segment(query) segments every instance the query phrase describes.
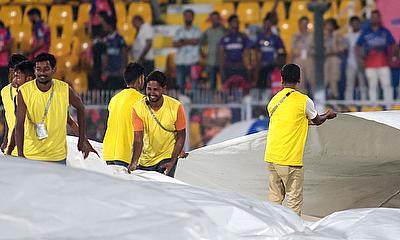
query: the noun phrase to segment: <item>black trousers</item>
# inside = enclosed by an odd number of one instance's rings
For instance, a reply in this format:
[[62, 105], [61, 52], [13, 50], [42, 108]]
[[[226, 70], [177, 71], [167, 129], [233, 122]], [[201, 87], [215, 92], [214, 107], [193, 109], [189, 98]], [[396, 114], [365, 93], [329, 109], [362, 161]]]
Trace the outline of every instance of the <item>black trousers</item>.
[[117, 160], [111, 161], [113, 160], [107, 160], [106, 163], [108, 165], [117, 165], [127, 167], [129, 166], [129, 164], [123, 161]]
[[[172, 159], [165, 159], [161, 161], [157, 164], [152, 166], [150, 166], [147, 167], [139, 165], [137, 169], [141, 170], [150, 171], [155, 171], [163, 174], [166, 168], [165, 169], [165, 164], [167, 164]], [[170, 177], [174, 177], [175, 172], [177, 165], [177, 163], [176, 163], [169, 173], [168, 176]]]

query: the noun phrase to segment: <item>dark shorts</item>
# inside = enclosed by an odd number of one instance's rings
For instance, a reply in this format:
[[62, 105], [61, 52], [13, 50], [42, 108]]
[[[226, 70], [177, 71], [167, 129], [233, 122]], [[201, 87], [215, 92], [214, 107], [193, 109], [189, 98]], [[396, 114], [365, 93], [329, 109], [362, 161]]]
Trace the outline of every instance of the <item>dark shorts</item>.
[[118, 160], [108, 160], [106, 161], [107, 165], [116, 165], [121, 166], [128, 167], [129, 164], [125, 162]]
[[[151, 166], [146, 167], [144, 166], [139, 165], [137, 169], [140, 170], [151, 171], [155, 171], [163, 174], [165, 170], [165, 169], [164, 165], [169, 162], [170, 162], [171, 159], [165, 159], [161, 161], [158, 164]], [[169, 173], [168, 176], [170, 177], [174, 177], [175, 172], [177, 165], [177, 163], [176, 163]]]

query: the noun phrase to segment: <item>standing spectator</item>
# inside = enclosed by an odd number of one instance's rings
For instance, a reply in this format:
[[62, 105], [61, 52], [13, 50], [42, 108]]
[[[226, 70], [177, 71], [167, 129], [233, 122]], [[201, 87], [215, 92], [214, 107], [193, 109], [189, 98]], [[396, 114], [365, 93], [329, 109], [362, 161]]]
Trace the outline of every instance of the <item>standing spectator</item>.
[[165, 75], [159, 71], [154, 71], [146, 78], [146, 91], [147, 97], [136, 103], [133, 108], [133, 121], [134, 137], [133, 154], [131, 162], [128, 168], [129, 172], [137, 168], [141, 170], [154, 171], [173, 177], [177, 166], [177, 161], [185, 143], [186, 133], [186, 115], [182, 104], [177, 100], [163, 94], [165, 91], [167, 81]]
[[269, 177], [269, 185], [268, 200], [281, 205], [283, 201], [287, 196], [287, 206], [299, 215], [301, 215], [303, 200], [304, 171], [303, 166], [303, 154], [307, 136], [309, 119], [318, 126], [322, 124], [327, 120], [337, 116], [331, 109], [322, 115], [318, 115], [313, 102], [310, 98], [297, 91], [297, 85], [300, 81], [300, 68], [294, 64], [287, 64], [282, 69], [281, 73], [284, 89], [277, 93], [268, 104], [267, 108], [270, 118], [266, 150], [264, 159], [268, 163]]
[[142, 64], [145, 70], [145, 77], [154, 70], [155, 63], [154, 62], [154, 52], [152, 47], [154, 35], [153, 27], [149, 24], [144, 22], [143, 18], [139, 15], [133, 16], [132, 23], [136, 30], [136, 38], [132, 48], [132, 54], [135, 60], [136, 61]]
[[311, 49], [313, 38], [312, 33], [308, 29], [309, 22], [309, 18], [303, 15], [298, 21], [299, 32], [293, 35], [292, 40], [292, 53], [293, 63], [297, 65], [301, 68], [301, 78], [302, 80], [299, 84], [299, 90], [304, 93], [314, 94], [316, 89], [316, 81], [314, 71], [314, 63]]
[[30, 20], [32, 23], [32, 38], [30, 50], [29, 50], [24, 54], [29, 57], [27, 58], [31, 60], [32, 60], [38, 55], [41, 53], [48, 53], [50, 48], [50, 46], [51, 34], [50, 29], [47, 24], [42, 21], [41, 17], [41, 13], [38, 8], [33, 8], [27, 12]]
[[114, 19], [116, 19], [116, 15], [114, 5], [112, 0], [91, 0], [91, 4], [90, 15], [91, 16], [90, 20], [92, 35], [93, 38], [99, 37], [102, 33], [102, 27], [101, 23], [100, 16], [102, 12], [106, 14], [108, 16]]
[[371, 12], [370, 26], [362, 32], [357, 42], [356, 53], [361, 65], [365, 67], [366, 74], [369, 87], [369, 101], [376, 101], [378, 98], [377, 94], [378, 86], [378, 81], [383, 89], [384, 101], [393, 101], [393, 91], [391, 85], [391, 75], [389, 65], [391, 60], [392, 60], [388, 53], [388, 50], [391, 46], [394, 50], [392, 51], [396, 54], [398, 48], [390, 31], [386, 28], [382, 26], [380, 13], [377, 9]]
[[325, 21], [324, 26], [324, 37], [325, 59], [324, 67], [325, 85], [328, 87], [330, 94], [328, 94], [328, 98], [337, 99], [339, 98], [339, 89], [338, 85], [340, 78], [340, 67], [341, 61], [340, 54], [342, 54], [344, 50], [344, 41], [340, 35], [337, 31], [339, 28], [335, 19], [331, 18]]
[[361, 100], [367, 100], [367, 94], [366, 83], [363, 71], [358, 64], [356, 57], [355, 51], [356, 43], [361, 33], [361, 21], [359, 17], [355, 16], [350, 18], [350, 22], [351, 29], [347, 35], [346, 41], [347, 43], [347, 48], [348, 54], [347, 58], [346, 75], [346, 83], [345, 100], [354, 100], [354, 90], [356, 83], [357, 78], [358, 80], [358, 85], [360, 89], [361, 95]]
[[222, 77], [223, 83], [232, 76], [235, 75], [239, 75], [248, 80], [248, 74], [247, 70], [252, 68], [249, 64], [245, 64], [245, 58], [249, 59], [249, 52], [250, 42], [247, 36], [243, 33], [239, 32], [239, 20], [237, 15], [231, 15], [228, 19], [229, 26], [229, 30], [227, 34], [221, 39], [220, 44], [219, 56], [220, 60], [220, 70]]
[[210, 88], [214, 90], [216, 89], [217, 74], [219, 70], [219, 63], [218, 59], [219, 59], [218, 53], [220, 40], [224, 35], [226, 31], [224, 27], [221, 23], [221, 18], [218, 12], [215, 11], [210, 14], [210, 18], [212, 26], [205, 31], [202, 36], [201, 41], [202, 44], [207, 46], [208, 50], [207, 54], [206, 69], [210, 83]]
[[271, 88], [271, 74], [274, 69], [285, 62], [282, 58], [284, 58], [285, 54], [285, 48], [282, 39], [277, 35], [272, 32], [272, 23], [271, 19], [266, 17], [263, 21], [263, 32], [258, 35], [256, 43], [257, 53], [257, 62], [259, 70], [259, 74], [257, 84], [257, 88], [263, 89], [267, 88]]
[[199, 41], [201, 36], [201, 32], [197, 26], [193, 26], [194, 14], [193, 10], [188, 9], [183, 12], [185, 26], [179, 28], [176, 33], [173, 45], [177, 48], [176, 59], [175, 57], [176, 69], [176, 79], [179, 89], [183, 92], [186, 86], [186, 80], [188, 76], [191, 80], [191, 85], [195, 87], [197, 79], [192, 79], [191, 75], [192, 67], [198, 63], [200, 58], [200, 54]]
[[[389, 56], [393, 56], [390, 58], [392, 58], [390, 62], [391, 74], [391, 80], [394, 92], [394, 99], [398, 99], [399, 97], [399, 91], [400, 71], [400, 59], [399, 52], [396, 53], [396, 48], [392, 46], [389, 49]], [[399, 46], [400, 45], [397, 45], [397, 51]]]
[[101, 81], [105, 81], [105, 89], [121, 89], [125, 87], [123, 77], [123, 73], [126, 65], [127, 59], [127, 47], [125, 42], [121, 35], [120, 36], [116, 30], [116, 23], [115, 19], [105, 14], [101, 14], [101, 19], [103, 30], [106, 35], [104, 41], [106, 46], [107, 52], [107, 56], [105, 61], [103, 61], [103, 68], [104, 70], [101, 77]]
[[8, 75], [9, 77], [8, 66], [8, 60], [10, 55], [10, 51], [12, 46], [12, 40], [11, 35], [9, 31], [5, 26], [3, 21], [0, 20], [0, 73], [1, 89], [9, 83]]

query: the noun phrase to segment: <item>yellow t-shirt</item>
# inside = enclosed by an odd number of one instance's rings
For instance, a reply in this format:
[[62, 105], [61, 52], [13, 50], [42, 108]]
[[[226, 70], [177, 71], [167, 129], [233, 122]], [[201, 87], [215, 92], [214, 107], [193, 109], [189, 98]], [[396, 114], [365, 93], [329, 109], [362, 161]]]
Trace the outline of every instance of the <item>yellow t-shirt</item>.
[[[69, 101], [69, 88], [68, 84], [59, 80], [53, 79], [54, 84], [46, 93], [39, 90], [36, 84], [36, 80], [31, 81], [26, 83], [19, 88], [27, 108], [24, 130], [24, 154], [26, 158], [34, 160], [57, 161], [66, 159], [67, 155], [67, 145], [66, 141], [67, 129], [67, 120]], [[54, 94], [49, 107], [48, 113], [44, 121], [45, 126], [48, 133], [48, 138], [41, 140], [38, 139], [35, 128], [35, 124], [39, 123], [42, 119], [53, 88], [54, 88]]]
[[134, 104], [143, 99], [144, 95], [134, 89], [130, 88], [121, 91], [112, 98], [108, 106], [109, 115], [108, 118], [107, 128], [103, 142], [103, 156], [104, 160], [119, 160], [129, 164], [131, 162], [133, 141], [134, 137], [134, 132], [132, 118], [132, 111]]
[[[308, 128], [308, 121], [306, 113], [306, 106], [307, 96], [296, 91], [291, 93], [275, 111], [270, 119], [265, 156], [265, 161], [276, 164], [291, 166], [303, 166], [303, 154], [307, 136]], [[288, 92], [293, 90], [289, 88], [285, 88], [277, 93], [271, 100], [268, 105], [268, 111], [270, 114], [272, 110]]]
[[[17, 93], [17, 88], [12, 87], [10, 83], [1, 90], [1, 96], [4, 108], [6, 121], [7, 122], [8, 130], [8, 134], [7, 139], [8, 137], [8, 143], [7, 148], [10, 143], [11, 136], [15, 125], [16, 120], [15, 111], [14, 98], [16, 97]], [[15, 147], [12, 153], [13, 156], [17, 156], [17, 147]], [[10, 86], [11, 88], [11, 95], [10, 92]]]
[[[139, 164], [146, 167], [156, 165], [161, 161], [172, 157], [172, 153], [176, 142], [176, 133], [167, 131], [161, 128], [150, 112], [146, 103], [147, 98], [145, 98], [134, 105], [133, 117], [134, 127], [135, 131], [144, 131], [143, 144], [142, 152], [139, 160]], [[167, 129], [173, 131], [179, 131], [186, 128], [186, 120], [182, 104], [179, 101], [165, 95], [163, 97], [164, 100], [161, 108], [153, 112], [162, 125]]]

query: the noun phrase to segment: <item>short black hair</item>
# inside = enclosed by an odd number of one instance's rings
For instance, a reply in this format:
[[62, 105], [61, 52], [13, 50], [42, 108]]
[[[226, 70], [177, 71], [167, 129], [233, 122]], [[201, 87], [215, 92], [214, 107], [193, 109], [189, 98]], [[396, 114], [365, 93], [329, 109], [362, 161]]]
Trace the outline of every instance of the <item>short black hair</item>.
[[142, 22], [144, 22], [144, 20], [142, 16], [140, 15], [136, 15], [134, 16], [133, 16], [132, 20], [138, 20]]
[[237, 15], [235, 14], [231, 14], [233, 15], [230, 15], [228, 19], [228, 23], [230, 23], [234, 20], [237, 19], [238, 20], [239, 19]]
[[193, 15], [195, 14], [193, 10], [191, 9], [188, 9], [184, 10], [183, 14], [190, 13]]
[[38, 62], [50, 61], [49, 62], [52, 69], [53, 67], [53, 70], [56, 66], [56, 57], [55, 59], [54, 55], [47, 53], [41, 53], [37, 56], [36, 56], [34, 60], [35, 64]]
[[361, 19], [357, 16], [352, 16], [349, 20], [349, 22], [350, 24], [355, 21], [361, 22]]
[[146, 86], [149, 81], [154, 81], [158, 82], [161, 87], [165, 87], [167, 83], [167, 79], [164, 73], [160, 71], [156, 70], [152, 72], [146, 77]]
[[8, 68], [15, 68], [15, 66], [21, 62], [26, 61], [24, 60], [28, 60], [24, 55], [20, 54], [12, 54], [9, 59]]
[[35, 63], [31, 61], [23, 61], [21, 62], [15, 66], [15, 70], [17, 71], [21, 71], [24, 74], [28, 76], [30, 76], [34, 79], [35, 78], [35, 74], [34, 70], [35, 66]]
[[0, 21], [0, 28], [4, 28], [5, 26], [4, 22], [1, 20]]
[[371, 15], [374, 14], [378, 14], [380, 17], [381, 14], [379, 10], [376, 9], [372, 11], [371, 14]]
[[220, 17], [220, 13], [218, 11], [214, 11], [210, 13], [210, 16], [216, 15], [216, 16]]
[[333, 26], [334, 30], [338, 30], [339, 28], [339, 26], [336, 19], [334, 18], [329, 18], [325, 20], [324, 25], [327, 24], [331, 24]]
[[300, 81], [300, 68], [298, 65], [294, 64], [287, 64], [283, 66], [281, 70], [281, 75], [283, 82], [288, 83], [299, 83]]
[[116, 18], [112, 16], [108, 15], [108, 13], [104, 11], [100, 11], [102, 12], [99, 12], [100, 17], [103, 19], [106, 24], [112, 27], [114, 28], [112, 29], [116, 29]]
[[33, 8], [29, 10], [27, 14], [29, 15], [27, 16], [31, 16], [38, 15], [40, 17], [41, 17], [41, 13], [39, 9], [37, 8]]
[[140, 63], [134, 62], [136, 63], [129, 63], [126, 68], [124, 74], [124, 78], [126, 85], [128, 85], [135, 82], [140, 76], [144, 75], [144, 68]]
[[298, 22], [304, 21], [308, 21], [309, 22], [310, 21], [308, 17], [307, 16], [303, 16], [299, 18]]

